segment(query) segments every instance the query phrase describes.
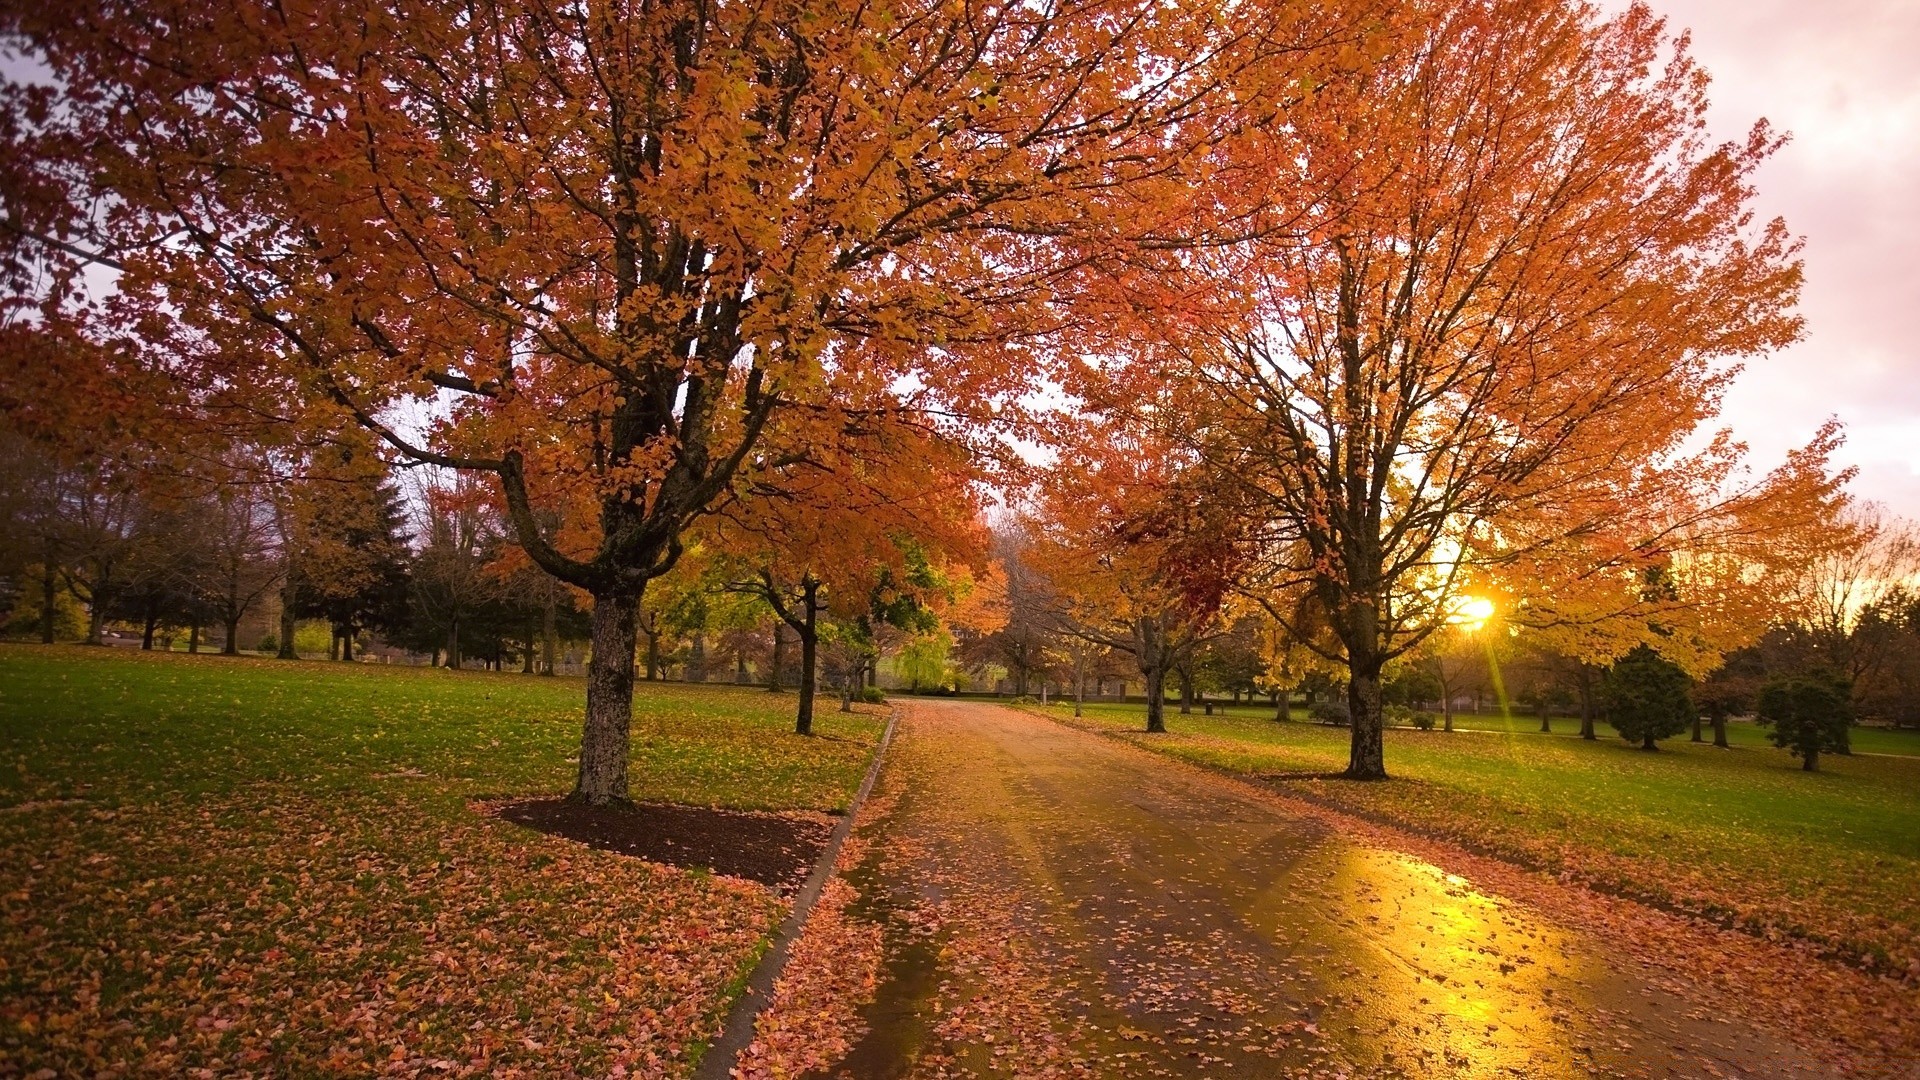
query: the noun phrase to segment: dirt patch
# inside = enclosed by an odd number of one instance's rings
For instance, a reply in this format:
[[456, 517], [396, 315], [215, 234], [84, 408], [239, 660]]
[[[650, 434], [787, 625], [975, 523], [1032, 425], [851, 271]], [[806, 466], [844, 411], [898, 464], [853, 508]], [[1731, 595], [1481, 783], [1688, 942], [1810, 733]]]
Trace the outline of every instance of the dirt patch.
[[670, 804], [637, 804], [627, 807], [595, 807], [556, 798], [500, 803], [492, 812], [507, 821], [604, 850], [685, 868], [701, 868], [758, 882], [788, 893], [799, 888], [823, 851], [834, 822], [825, 814], [775, 814]]

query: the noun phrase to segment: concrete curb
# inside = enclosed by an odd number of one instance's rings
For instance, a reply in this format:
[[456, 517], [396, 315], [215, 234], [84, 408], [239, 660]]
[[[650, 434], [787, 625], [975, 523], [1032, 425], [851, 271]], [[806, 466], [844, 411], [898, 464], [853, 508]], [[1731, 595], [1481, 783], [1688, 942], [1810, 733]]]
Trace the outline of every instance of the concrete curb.
[[843, 815], [830, 834], [825, 848], [794, 900], [793, 907], [776, 932], [772, 945], [753, 969], [742, 992], [729, 1011], [721, 1031], [703, 1055], [693, 1075], [693, 1080], [728, 1080], [740, 1054], [751, 1041], [758, 1016], [770, 1002], [774, 984], [784, 968], [794, 942], [801, 933], [833, 871], [837, 857], [857, 815], [875, 785], [900, 716], [899, 706], [890, 706], [888, 721], [864, 780]]

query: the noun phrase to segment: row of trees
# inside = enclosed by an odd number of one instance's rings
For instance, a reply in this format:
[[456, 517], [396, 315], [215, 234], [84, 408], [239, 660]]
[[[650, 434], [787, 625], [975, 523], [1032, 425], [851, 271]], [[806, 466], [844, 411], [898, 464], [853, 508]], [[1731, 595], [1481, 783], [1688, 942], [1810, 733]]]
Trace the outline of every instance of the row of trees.
[[1352, 720], [1351, 776], [1383, 777], [1383, 679], [1481, 598], [1589, 666], [1649, 647], [1700, 676], [1769, 623], [1782, 577], [1828, 552], [1844, 476], [1828, 468], [1836, 427], [1768, 474], [1747, 476], [1739, 444], [1707, 432], [1734, 363], [1797, 337], [1798, 245], [1780, 222], [1754, 223], [1750, 178], [1780, 142], [1764, 123], [1726, 145], [1707, 139], [1705, 81], [1677, 39], [1642, 5], [1605, 18], [1570, 0], [1356, 0], [1326, 5], [1092, 0], [1066, 5], [744, 3], [373, 0], [239, 10], [210, 0], [85, 0], [0, 13], [0, 37], [38, 73], [6, 83], [0, 231], [11, 414], [42, 432], [103, 406], [158, 445], [309, 442], [357, 426], [394, 459], [471, 476], [528, 562], [587, 598], [592, 644], [577, 796], [593, 804], [625, 799], [632, 684], [651, 591], [711, 572], [765, 601], [816, 660], [823, 611], [853, 621], [898, 604], [953, 603], [982, 482], [1020, 492], [1035, 555], [1085, 646], [1128, 654], [1148, 685], [1153, 727], [1168, 674], [1243, 608], [1273, 627], [1265, 661], [1284, 673], [1337, 664]]

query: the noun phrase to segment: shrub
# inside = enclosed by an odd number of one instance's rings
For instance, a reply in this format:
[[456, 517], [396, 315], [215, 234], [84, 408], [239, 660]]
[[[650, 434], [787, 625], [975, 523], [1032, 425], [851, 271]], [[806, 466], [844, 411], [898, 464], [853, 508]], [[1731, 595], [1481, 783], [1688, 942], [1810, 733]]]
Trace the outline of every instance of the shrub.
[[1344, 699], [1337, 697], [1320, 696], [1314, 701], [1309, 710], [1310, 717], [1317, 722], [1332, 725], [1346, 725], [1350, 723], [1350, 712], [1348, 704]]
[[1416, 710], [1412, 712], [1411, 722], [1414, 727], [1422, 731], [1431, 731], [1435, 725], [1435, 718], [1433, 714], [1425, 710]]
[[886, 699], [883, 691], [878, 686], [863, 686], [855, 695], [855, 699], [863, 703], [874, 704], [884, 703]]
[[276, 636], [269, 634], [261, 639], [255, 650], [262, 653], [277, 653], [278, 649], [278, 642]]

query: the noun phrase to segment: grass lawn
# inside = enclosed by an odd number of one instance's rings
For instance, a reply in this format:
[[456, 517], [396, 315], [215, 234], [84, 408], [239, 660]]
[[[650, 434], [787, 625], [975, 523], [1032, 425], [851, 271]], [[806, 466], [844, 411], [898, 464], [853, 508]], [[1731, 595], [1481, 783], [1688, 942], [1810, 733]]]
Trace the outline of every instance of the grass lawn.
[[[1281, 780], [1285, 790], [1401, 826], [1446, 836], [1533, 867], [1576, 875], [1608, 890], [1816, 939], [1920, 978], [1920, 764], [1906, 732], [1882, 732], [1877, 755], [1822, 756], [1820, 773], [1806, 774], [1786, 752], [1764, 745], [1764, 732], [1737, 724], [1737, 745], [1729, 750], [1672, 739], [1650, 754], [1608, 736], [1592, 743], [1571, 736], [1401, 730], [1386, 731], [1387, 784], [1357, 784], [1334, 780]], [[1235, 716], [1168, 715], [1169, 735], [1133, 733], [1143, 722], [1144, 706], [1101, 703], [1087, 706], [1086, 726], [1118, 733], [1144, 746], [1234, 772], [1257, 775], [1337, 771], [1347, 764], [1347, 731], [1245, 711]], [[1035, 710], [1070, 720], [1071, 705]], [[1538, 723], [1515, 718], [1523, 733]]]
[[[519, 675], [0, 645], [0, 888], [0, 1077], [51, 1068], [61, 1075], [319, 1074], [676, 1075], [685, 1072], [782, 910], [763, 886], [599, 852], [477, 814], [472, 799], [569, 790], [585, 692], [582, 681]], [[758, 809], [840, 809], [855, 791], [883, 723], [880, 715], [821, 711], [812, 740], [790, 735], [792, 698], [748, 689], [663, 684], [641, 688], [635, 704], [633, 783], [636, 798]]]

